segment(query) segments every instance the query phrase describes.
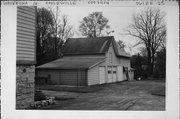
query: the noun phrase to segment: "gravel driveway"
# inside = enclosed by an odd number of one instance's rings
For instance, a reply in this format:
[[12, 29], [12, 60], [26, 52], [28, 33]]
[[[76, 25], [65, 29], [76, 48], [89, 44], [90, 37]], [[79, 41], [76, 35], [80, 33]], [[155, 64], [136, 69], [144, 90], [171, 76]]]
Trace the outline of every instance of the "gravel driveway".
[[51, 105], [47, 107], [43, 107], [42, 109], [55, 110], [155, 110], [153, 111], [160, 110], [165, 110], [165, 96], [152, 95], [152, 90], [163, 87], [165, 90], [165, 82], [161, 81], [125, 81], [125, 82], [103, 85], [101, 90], [95, 91], [96, 92], [82, 93], [65, 92], [61, 91], [43, 91], [44, 94], [52, 96], [55, 96], [59, 98], [59, 100], [56, 100], [56, 104], [55, 105]]

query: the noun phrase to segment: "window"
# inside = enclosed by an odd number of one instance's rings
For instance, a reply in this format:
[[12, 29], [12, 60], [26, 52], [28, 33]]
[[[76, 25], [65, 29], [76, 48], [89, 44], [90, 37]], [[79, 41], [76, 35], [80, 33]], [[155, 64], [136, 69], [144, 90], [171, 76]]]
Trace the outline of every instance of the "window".
[[115, 75], [117, 68], [116, 66], [113, 66], [113, 72]]
[[110, 61], [108, 62], [112, 63], [112, 53], [109, 53], [109, 59]]
[[113, 71], [114, 75], [116, 72], [117, 71]]

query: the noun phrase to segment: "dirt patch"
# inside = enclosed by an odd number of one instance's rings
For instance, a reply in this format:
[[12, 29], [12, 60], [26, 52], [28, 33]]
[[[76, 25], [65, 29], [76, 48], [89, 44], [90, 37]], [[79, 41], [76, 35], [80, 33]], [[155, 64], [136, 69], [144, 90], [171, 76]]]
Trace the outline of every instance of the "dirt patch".
[[161, 96], [165, 96], [165, 86], [160, 86], [158, 87], [157, 87], [149, 92], [152, 94], [153, 95]]
[[56, 100], [68, 100], [77, 98], [79, 95], [78, 93], [69, 92], [57, 91], [45, 90], [41, 90], [44, 95], [52, 97], [55, 97]]
[[159, 91], [157, 89], [165, 90], [165, 82], [147, 81], [132, 81], [128, 82], [129, 81], [125, 82], [111, 84], [101, 85], [101, 90], [85, 93], [73, 92], [59, 91], [55, 91], [49, 92], [47, 91], [44, 93], [65, 98], [71, 98], [71, 100], [57, 100], [55, 105], [48, 107], [43, 108], [43, 109], [62, 110], [154, 110], [152, 111], [161, 110], [165, 110], [165, 97], [163, 96], [152, 95], [152, 90], [155, 89], [157, 90], [155, 92]]
[[79, 87], [75, 86], [68, 86], [54, 85], [41, 85], [40, 87], [40, 85], [36, 87], [38, 90], [45, 90], [60, 91], [64, 91], [73, 92], [84, 93], [88, 93], [97, 91], [103, 89], [103, 86], [101, 85], [87, 86], [82, 86], [84, 87], [80, 86]]

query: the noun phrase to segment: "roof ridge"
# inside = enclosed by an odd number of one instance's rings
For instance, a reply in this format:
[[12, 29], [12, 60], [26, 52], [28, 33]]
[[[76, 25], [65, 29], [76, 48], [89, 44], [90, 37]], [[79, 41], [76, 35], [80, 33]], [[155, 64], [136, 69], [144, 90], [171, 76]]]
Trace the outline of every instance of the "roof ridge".
[[104, 48], [108, 41], [107, 39], [103, 44], [100, 50], [100, 52], [102, 52]]

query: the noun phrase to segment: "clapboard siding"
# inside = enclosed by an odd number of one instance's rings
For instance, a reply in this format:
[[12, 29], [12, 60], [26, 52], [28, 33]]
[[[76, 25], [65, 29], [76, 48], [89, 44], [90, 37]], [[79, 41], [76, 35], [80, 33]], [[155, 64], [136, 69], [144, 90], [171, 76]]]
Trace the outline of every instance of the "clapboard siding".
[[22, 24], [21, 23], [19, 27], [18, 25], [18, 29], [16, 29], [21, 31], [22, 29], [22, 31], [34, 33], [35, 27], [33, 26]]
[[23, 44], [19, 43], [18, 42], [17, 47], [25, 48], [29, 49], [27, 48], [31, 49], [33, 49], [31, 48], [35, 46], [33, 45], [32, 44], [27, 42], [27, 44]]
[[19, 21], [17, 21], [18, 25], [20, 23], [21, 24], [33, 26], [35, 23], [27, 22], [27, 21], [31, 21], [32, 20], [28, 20], [26, 21], [26, 20], [19, 18]]
[[35, 14], [31, 12], [33, 9], [26, 8], [22, 8], [20, 6], [18, 10], [17, 8], [17, 11], [28, 15], [35, 16]]
[[[23, 19], [26, 19], [35, 20], [35, 16], [31, 15], [28, 14], [21, 11], [17, 11], [19, 16]], [[33, 9], [32, 11], [34, 11]]]
[[87, 81], [88, 85], [95, 85], [100, 84], [99, 73], [99, 67], [103, 65], [105, 63], [103, 62], [93, 67], [88, 70], [87, 78], [88, 82]]
[[22, 45], [27, 45], [31, 46], [34, 45], [34, 42], [28, 42], [20, 41], [19, 44]]
[[95, 85], [100, 83], [99, 76], [99, 66], [95, 66], [97, 67], [93, 67], [93, 68], [88, 70], [88, 85]]
[[17, 34], [18, 40], [19, 42], [20, 40], [27, 41], [33, 41], [34, 43], [34, 36], [29, 36], [22, 34]]
[[[23, 57], [20, 59], [20, 58], [17, 58], [17, 63], [20, 64], [24, 64], [29, 65], [27, 64], [31, 64], [35, 63], [31, 60], [34, 58], [30, 57]], [[22, 58], [24, 59], [22, 60], [21, 61]]]
[[[34, 38], [35, 35], [34, 32], [29, 32], [22, 30], [17, 30], [17, 34], [25, 35], [30, 36], [32, 36]], [[17, 29], [19, 29], [18, 27]], [[32, 31], [33, 31], [33, 30], [32, 29]]]
[[36, 48], [36, 8], [34, 7], [24, 6], [21, 6], [17, 7], [17, 62], [20, 61], [23, 63], [23, 61], [27, 63], [27, 61], [30, 61], [30, 63], [35, 63], [36, 61], [36, 52], [35, 54]]
[[78, 78], [81, 78], [79, 77], [78, 76], [78, 71], [74, 70], [63, 70], [65, 71], [60, 71], [60, 84], [63, 85], [74, 85], [74, 86], [78, 85]]
[[52, 78], [48, 79], [50, 83], [47, 84], [63, 85], [79, 86], [87, 86], [87, 78], [86, 80], [87, 76], [86, 78], [87, 72], [84, 70], [59, 70], [43, 69], [45, 70], [41, 69], [36, 69], [36, 77], [44, 77], [48, 78], [48, 75]]
[[[24, 54], [20, 53], [22, 54], [18, 53], [17, 52], [17, 57], [27, 58], [31, 58], [28, 60], [33, 60], [35, 58], [33, 56], [26, 53], [27, 54], [23, 53]], [[22, 57], [22, 55], [23, 55], [23, 56]]]
[[[26, 54], [30, 55], [28, 54], [32, 55], [35, 53], [32, 52], [26, 52], [25, 56]], [[19, 54], [24, 54], [24, 51], [18, 51]]]
[[23, 44], [24, 45], [29, 44], [34, 45], [34, 42], [32, 41], [27, 41], [19, 40], [19, 44]]
[[[26, 22], [30, 22], [28, 23], [26, 24], [33, 24], [35, 23], [31, 23], [32, 19], [26, 18], [28, 17], [23, 17], [22, 15], [18, 15], [17, 18], [18, 20], [19, 18], [19, 22], [23, 21], [21, 22], [25, 21]], [[17, 21], [17, 23], [18, 23], [18, 22]]]
[[18, 52], [22, 51], [25, 52], [34, 52], [34, 49], [20, 48], [22, 47], [19, 48], [18, 46], [17, 51]]

